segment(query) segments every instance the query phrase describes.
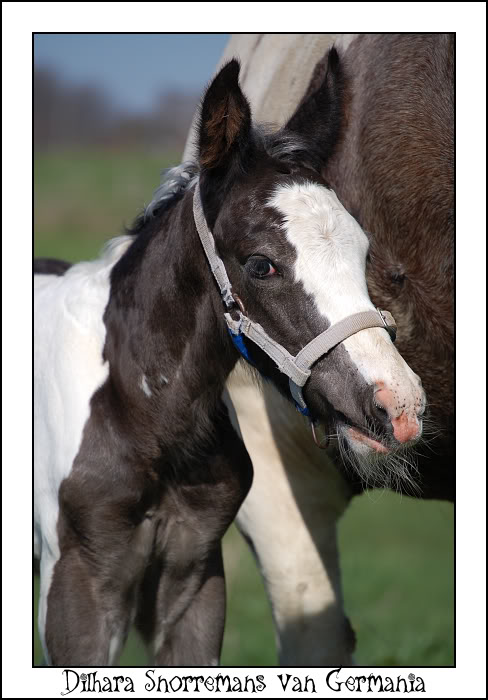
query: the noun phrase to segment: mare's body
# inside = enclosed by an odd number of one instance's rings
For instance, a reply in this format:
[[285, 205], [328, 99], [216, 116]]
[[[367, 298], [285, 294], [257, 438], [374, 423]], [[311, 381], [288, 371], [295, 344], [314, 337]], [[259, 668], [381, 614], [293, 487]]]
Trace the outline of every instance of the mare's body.
[[[398, 324], [397, 346], [424, 382], [433, 432], [428, 445], [418, 446], [418, 491], [396, 481], [392, 485], [418, 497], [454, 499], [453, 281], [453, 116], [454, 49], [451, 35], [321, 35], [234, 35], [222, 57], [239, 56], [244, 66], [243, 79], [255, 115], [260, 119], [281, 125], [323, 77], [324, 55], [333, 42], [337, 45], [346, 69], [346, 119], [340, 143], [322, 172], [350, 211], [370, 234], [370, 260], [367, 267], [368, 288], [377, 306], [391, 310]], [[255, 472], [253, 487], [239, 513], [237, 522], [256, 553], [273, 609], [281, 663], [291, 665], [351, 664], [354, 639], [344, 614], [336, 533], [337, 520], [347, 507], [352, 494], [360, 492], [366, 484], [350, 469], [345, 470], [334, 446], [325, 454], [315, 448], [306, 425], [266, 382], [261, 391], [239, 366], [227, 386]], [[193, 151], [191, 134], [183, 157], [190, 158]]]

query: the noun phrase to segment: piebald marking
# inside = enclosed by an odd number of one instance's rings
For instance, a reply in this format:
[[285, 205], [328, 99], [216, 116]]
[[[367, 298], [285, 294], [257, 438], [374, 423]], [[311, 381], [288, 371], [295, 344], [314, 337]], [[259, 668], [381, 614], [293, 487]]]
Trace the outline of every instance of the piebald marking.
[[54, 567], [60, 555], [57, 532], [59, 485], [69, 474], [81, 443], [84, 426], [90, 414], [90, 400], [94, 393], [105, 381], [108, 375], [108, 366], [102, 358], [105, 336], [103, 314], [109, 298], [110, 285], [109, 274], [112, 267], [132, 242], [132, 237], [124, 236], [113, 240], [106, 247], [100, 259], [75, 265], [62, 276], [38, 275], [34, 276], [34, 390], [38, 398], [35, 403], [34, 424], [36, 450], [34, 477], [35, 500], [34, 515], [34, 543], [35, 555], [40, 558], [41, 576], [42, 581], [39, 605], [39, 627], [45, 658], [49, 660], [44, 635], [47, 610], [47, 600]]

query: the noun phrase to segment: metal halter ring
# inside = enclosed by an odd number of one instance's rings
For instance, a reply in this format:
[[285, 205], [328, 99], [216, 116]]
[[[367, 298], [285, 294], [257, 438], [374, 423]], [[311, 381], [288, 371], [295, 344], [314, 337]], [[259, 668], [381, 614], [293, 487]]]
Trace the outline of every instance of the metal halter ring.
[[397, 334], [397, 330], [396, 325], [392, 325], [395, 323], [393, 318], [389, 312], [388, 313], [391, 319], [392, 323], [389, 323], [385, 316], [385, 312], [376, 307], [380, 317], [393, 343], [395, 342]]
[[242, 301], [238, 295], [234, 292], [232, 293], [234, 300], [238, 306], [240, 310], [243, 315], [246, 315], [245, 309]]
[[326, 437], [321, 440], [319, 440], [315, 430], [315, 423], [312, 419], [310, 422], [313, 438], [316, 445], [318, 447], [321, 449], [326, 449], [329, 447], [330, 439], [329, 435], [327, 434], [324, 436]]

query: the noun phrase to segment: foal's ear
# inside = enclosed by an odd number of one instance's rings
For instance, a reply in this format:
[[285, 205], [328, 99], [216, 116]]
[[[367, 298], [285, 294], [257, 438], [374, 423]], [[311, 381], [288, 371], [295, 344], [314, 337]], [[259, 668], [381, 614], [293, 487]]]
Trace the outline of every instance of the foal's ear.
[[[339, 139], [343, 118], [343, 103], [344, 75], [342, 65], [336, 49], [332, 47], [329, 51], [327, 57], [327, 69], [325, 77], [318, 88], [310, 94], [306, 95], [304, 99], [288, 122], [285, 128], [288, 131], [294, 132], [306, 137], [318, 150], [318, 154], [322, 165], [324, 165], [332, 153]], [[317, 67], [309, 88], [309, 93], [315, 86], [320, 69], [325, 69], [322, 61]]]
[[238, 80], [240, 68], [240, 64], [236, 58], [225, 65], [211, 83], [204, 96], [201, 109], [198, 135], [199, 141], [199, 158], [201, 169], [211, 170], [220, 167], [228, 167], [236, 156], [241, 156], [247, 144], [251, 129], [251, 111], [248, 103], [240, 88]]

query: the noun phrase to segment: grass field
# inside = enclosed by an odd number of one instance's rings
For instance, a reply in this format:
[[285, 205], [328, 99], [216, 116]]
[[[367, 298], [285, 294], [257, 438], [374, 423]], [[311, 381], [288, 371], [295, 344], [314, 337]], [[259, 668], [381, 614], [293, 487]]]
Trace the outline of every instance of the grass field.
[[[454, 612], [453, 511], [450, 505], [437, 502], [421, 502], [386, 492], [374, 491], [354, 499], [340, 525], [339, 535], [346, 609], [358, 637], [356, 658], [359, 664], [394, 666], [448, 666], [454, 664]], [[177, 157], [156, 158], [124, 153], [83, 152], [38, 155], [35, 160], [35, 255], [60, 257], [73, 261], [94, 257], [106, 239], [118, 234], [150, 199], [161, 169], [177, 162]], [[272, 665], [277, 663], [270, 610], [253, 559], [233, 526], [223, 541], [228, 590], [228, 612], [222, 661], [224, 665]], [[120, 665], [144, 665], [146, 660], [136, 636], [131, 636]], [[38, 638], [35, 631], [35, 664], [40, 663], [41, 655]], [[34, 596], [37, 602], [37, 582]]]

